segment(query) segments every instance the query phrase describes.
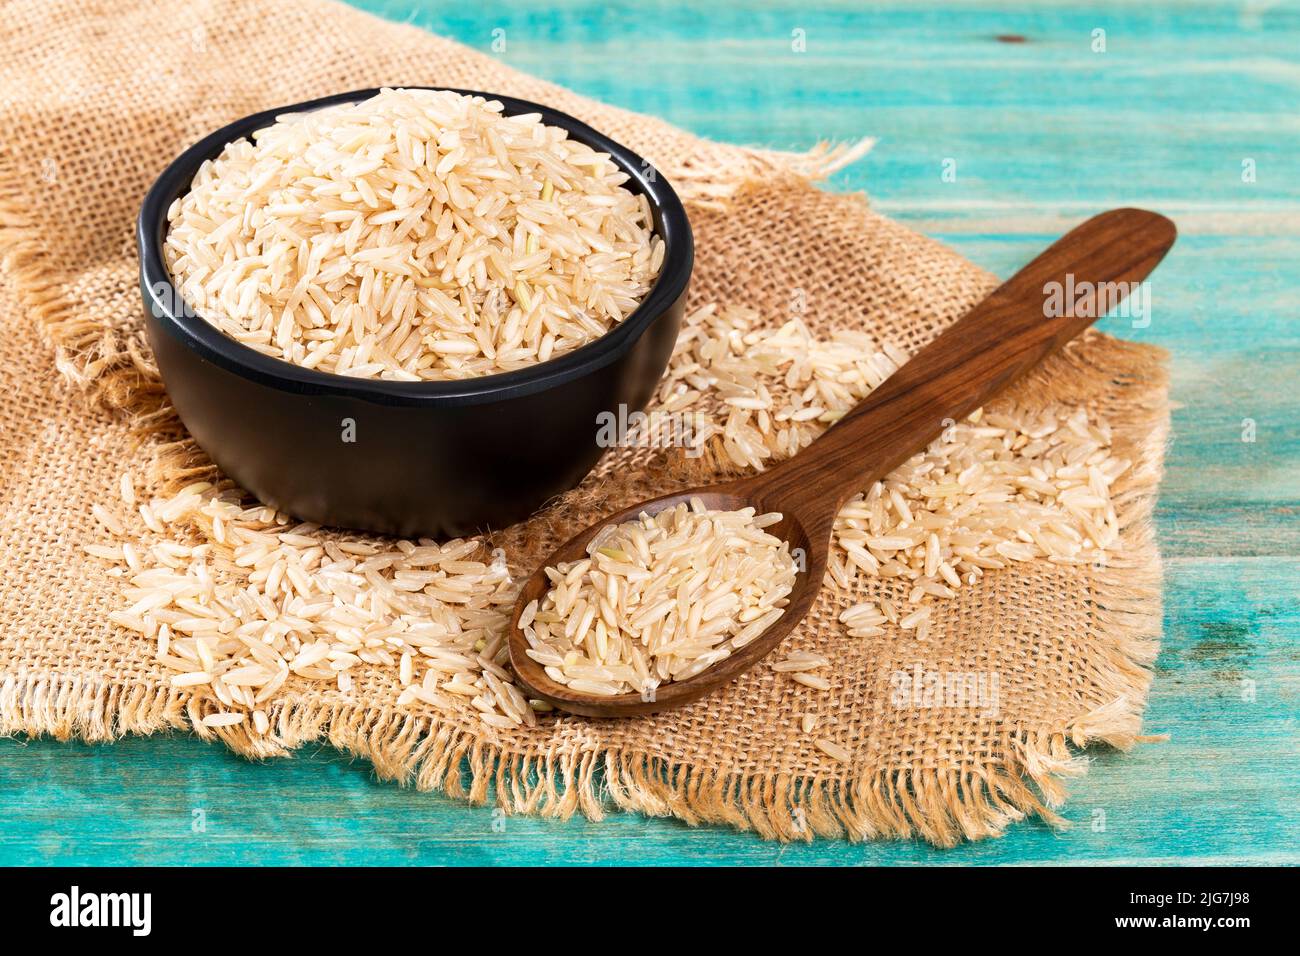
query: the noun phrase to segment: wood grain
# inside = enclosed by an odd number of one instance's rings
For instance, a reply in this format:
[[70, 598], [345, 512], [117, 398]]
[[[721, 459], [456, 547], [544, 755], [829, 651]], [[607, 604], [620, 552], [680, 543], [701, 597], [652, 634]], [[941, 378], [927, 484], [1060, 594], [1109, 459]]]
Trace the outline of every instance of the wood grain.
[[[511, 661], [522, 690], [568, 712], [591, 717], [610, 718], [647, 714], [682, 706], [730, 683], [772, 651], [807, 615], [823, 584], [834, 518], [849, 499], [930, 445], [950, 422], [964, 420], [1095, 322], [1100, 300], [1117, 307], [1147, 277], [1175, 243], [1175, 224], [1157, 213], [1126, 207], [1099, 214], [1069, 231], [917, 353], [906, 364], [799, 454], [764, 472], [733, 481], [685, 490], [631, 506], [604, 518], [564, 543], [536, 569], [518, 596], [507, 638]], [[782, 616], [756, 639], [694, 677], [660, 685], [654, 694], [593, 695], [556, 682], [528, 655], [529, 643], [517, 624], [526, 607], [551, 590], [545, 569], [585, 559], [590, 540], [603, 528], [689, 503], [696, 498], [712, 510], [735, 511], [751, 506], [757, 514], [779, 513], [783, 519], [768, 530], [807, 557]], [[1048, 294], [1055, 285], [1056, 303]]]
[[[615, 813], [600, 823], [495, 817], [493, 810], [377, 783], [365, 765], [324, 747], [291, 760], [253, 764], [186, 736], [132, 739], [110, 747], [0, 739], [0, 863], [527, 864], [743, 864], [876, 865], [1039, 863], [1296, 863], [1300, 834], [1300, 767], [1295, 720], [1300, 704], [1300, 442], [1296, 373], [1300, 366], [1300, 297], [1294, 264], [1300, 261], [1300, 10], [1296, 5], [1136, 0], [1098, 4], [1080, 2], [769, 3], [607, 2], [365, 0], [357, 5], [449, 35], [489, 53], [495, 29], [505, 30], [504, 62], [614, 103], [659, 115], [705, 136], [782, 148], [806, 148], [822, 138], [879, 137], [867, 160], [837, 175], [834, 188], [867, 190], [876, 208], [952, 245], [983, 267], [1008, 276], [1077, 219], [1121, 202], [1160, 209], [1180, 223], [1180, 241], [1153, 278], [1153, 319], [1142, 329], [1121, 318], [1102, 321], [1104, 331], [1171, 349], [1174, 433], [1157, 517], [1166, 566], [1164, 639], [1145, 724], [1171, 739], [1124, 754], [1093, 750], [1090, 774], [1072, 783], [1064, 833], [1035, 823], [1012, 826], [1003, 839], [941, 851], [915, 843], [776, 845], [725, 830]], [[1106, 29], [1107, 52], [1091, 51], [1092, 30]], [[805, 30], [806, 53], [791, 50], [793, 29]], [[1241, 180], [1245, 158], [1256, 160], [1256, 182]], [[1241, 441], [1246, 418], [1257, 423], [1256, 442]], [[956, 159], [956, 179], [942, 179], [943, 159]], [[1003, 33], [1021, 34], [1025, 44], [997, 43]]]

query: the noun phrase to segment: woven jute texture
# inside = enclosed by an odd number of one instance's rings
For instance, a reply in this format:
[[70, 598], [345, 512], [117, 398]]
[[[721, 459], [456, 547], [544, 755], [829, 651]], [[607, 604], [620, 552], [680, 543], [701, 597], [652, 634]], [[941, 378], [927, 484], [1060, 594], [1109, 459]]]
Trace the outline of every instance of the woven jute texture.
[[[207, 464], [177, 429], [143, 340], [131, 225], [148, 184], [185, 145], [243, 114], [342, 91], [384, 85], [443, 85], [492, 91], [547, 103], [592, 123], [650, 159], [687, 200], [699, 248], [692, 300], [753, 306], [774, 323], [788, 315], [792, 290], [799, 290], [812, 329], [861, 328], [914, 350], [996, 285], [993, 277], [943, 247], [872, 212], [863, 198], [825, 193], [810, 183], [862, 148], [791, 155], [705, 142], [657, 120], [600, 105], [448, 41], [318, 0], [219, 0], [186, 4], [10, 0], [0, 38], [0, 238], [5, 264], [0, 284], [0, 435], [0, 732], [101, 740], [191, 726], [213, 703], [170, 685], [149, 641], [109, 624], [108, 614], [122, 605], [119, 581], [81, 547], [103, 538], [90, 513], [92, 503], [111, 500], [122, 472], [149, 473], [159, 487], [176, 478], [177, 463]], [[891, 627], [881, 638], [849, 639], [836, 618], [845, 605], [887, 593], [882, 582], [861, 580], [850, 593], [829, 588], [783, 649], [813, 648], [831, 658], [829, 693], [802, 687], [761, 665], [730, 687], [683, 710], [619, 723], [547, 716], [535, 730], [485, 728], [470, 709], [396, 708], [397, 676], [380, 668], [362, 669], [350, 693], [291, 680], [270, 709], [272, 732], [260, 737], [241, 727], [201, 731], [250, 756], [279, 756], [318, 739], [372, 760], [381, 776], [522, 812], [597, 817], [615, 807], [753, 830], [768, 838], [917, 836], [942, 845], [997, 834], [1010, 821], [1037, 814], [1054, 821], [1065, 775], [1080, 772], [1089, 741], [1128, 748], [1138, 737], [1160, 626], [1159, 564], [1149, 522], [1169, 417], [1162, 357], [1152, 349], [1090, 333], [1017, 389], [1013, 398], [1031, 408], [1050, 401], [1086, 406], [1115, 427], [1116, 453], [1137, 463], [1114, 490], [1123, 525], [1122, 544], [1103, 567], [1024, 563], [990, 574], [937, 608], [927, 641]], [[608, 510], [676, 487], [710, 467], [661, 450], [611, 452], [588, 481], [544, 514], [497, 536], [515, 571], [529, 570], [551, 545]], [[892, 705], [891, 674], [923, 669], [998, 674], [997, 711]], [[846, 764], [824, 756], [798, 728], [805, 712], [837, 718], [830, 736], [853, 754]]]

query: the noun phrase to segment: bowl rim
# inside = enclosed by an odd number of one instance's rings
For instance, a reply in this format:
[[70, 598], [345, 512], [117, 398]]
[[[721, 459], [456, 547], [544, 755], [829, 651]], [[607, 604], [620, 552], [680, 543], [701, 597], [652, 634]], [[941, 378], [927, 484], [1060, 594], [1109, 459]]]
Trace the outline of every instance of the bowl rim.
[[[140, 282], [148, 313], [167, 331], [202, 358], [244, 378], [273, 388], [304, 394], [365, 400], [384, 405], [462, 405], [521, 397], [583, 377], [622, 357], [651, 325], [677, 302], [687, 288], [694, 262], [693, 233], [682, 202], [661, 173], [642, 157], [572, 116], [541, 104], [497, 94], [439, 86], [386, 86], [337, 94], [250, 114], [218, 129], [191, 145], [167, 166], [147, 192], [137, 220], [136, 236], [140, 263]], [[656, 219], [656, 232], [666, 243], [661, 271], [648, 293], [626, 318], [603, 335], [564, 355], [520, 369], [462, 379], [412, 382], [350, 377], [304, 367], [260, 353], [225, 334], [190, 308], [174, 308], [185, 303], [166, 266], [162, 251], [170, 204], [187, 191], [202, 162], [217, 156], [227, 144], [273, 123], [277, 117], [370, 98], [385, 89], [443, 90], [503, 103], [505, 115], [540, 112], [544, 123], [564, 128], [572, 138], [608, 155], [630, 179], [624, 186], [647, 196]]]

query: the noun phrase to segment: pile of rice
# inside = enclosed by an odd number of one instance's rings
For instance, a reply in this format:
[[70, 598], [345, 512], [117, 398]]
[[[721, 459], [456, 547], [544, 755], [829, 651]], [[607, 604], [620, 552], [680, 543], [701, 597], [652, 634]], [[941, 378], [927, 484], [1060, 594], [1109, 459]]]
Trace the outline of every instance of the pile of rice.
[[527, 652], [556, 681], [577, 691], [600, 695], [639, 693], [649, 699], [658, 685], [694, 676], [754, 640], [782, 616], [798, 570], [787, 543], [763, 530], [781, 521], [781, 514], [756, 515], [753, 508], [731, 511], [709, 509], [697, 498], [684, 504], [619, 525], [605, 526], [587, 545], [588, 558], [545, 569], [553, 587], [540, 600], [529, 602], [518, 621], [530, 646]]
[[757, 470], [797, 453], [907, 361], [908, 353], [888, 343], [879, 344], [864, 332], [836, 331], [826, 340], [815, 338], [801, 319], [791, 319], [777, 329], [763, 328], [759, 314], [745, 307], [706, 305], [687, 318], [657, 395], [657, 411], [691, 415], [691, 445], [697, 448], [716, 440], [727, 460], [735, 466]]
[[[1106, 422], [1090, 420], [1086, 408], [1020, 408], [1000, 400], [949, 426], [928, 448], [861, 493], [842, 510], [836, 522], [827, 575], [834, 584], [849, 590], [858, 574], [907, 582], [907, 605], [952, 597], [957, 589], [1010, 562], [1045, 559], [1058, 563], [1098, 563], [1118, 539], [1119, 523], [1109, 488], [1132, 464], [1112, 454], [1112, 434]], [[729, 462], [758, 471], [803, 449], [909, 359], [905, 351], [860, 332], [841, 331], [819, 340], [796, 318], [775, 330], [761, 328], [757, 313], [747, 308], [709, 306], [689, 317], [659, 393], [660, 408], [693, 414], [693, 444], [716, 441]], [[926, 618], [885, 600], [850, 615], [860, 634], [887, 621], [918, 629]]]
[[1132, 463], [1111, 453], [1111, 431], [1104, 422], [1090, 422], [1084, 409], [1052, 407], [1032, 411], [999, 404], [952, 425], [931, 445], [845, 506], [836, 519], [828, 575], [840, 587], [849, 587], [858, 571], [905, 584], [906, 604], [885, 598], [851, 607], [840, 617], [854, 637], [880, 634], [886, 621], [926, 638], [932, 613], [928, 600], [952, 598], [961, 586], [974, 584], [986, 573], [1022, 561], [1042, 560], [1062, 564], [1102, 564], [1119, 537], [1119, 523], [1110, 488]]
[[[269, 707], [292, 681], [328, 683], [347, 695], [356, 670], [391, 682], [399, 705], [463, 703], [490, 726], [530, 725], [547, 705], [522, 698], [509, 670], [504, 636], [519, 584], [510, 578], [503, 554], [488, 561], [483, 541], [395, 541], [330, 533], [245, 501], [236, 489], [197, 483], [168, 498], [137, 501], [133, 481], [123, 477], [120, 502], [92, 508], [114, 541], [86, 546], [123, 579], [124, 606], [111, 620], [156, 642], [157, 659], [175, 672], [175, 682], [221, 703], [205, 726], [245, 723], [266, 734]], [[870, 579], [871, 598], [841, 613], [848, 637], [896, 633], [924, 639], [944, 600], [1014, 561], [1103, 562], [1118, 540], [1119, 523], [1112, 488], [1131, 463], [1113, 453], [1111, 429], [1084, 409], [1022, 408], [1002, 400], [952, 425], [930, 446], [847, 504], [836, 520], [825, 585], [847, 591]], [[679, 591], [705, 568], [672, 585], [671, 605], [656, 623], [637, 616], [655, 577], [630, 528], [606, 531], [589, 561], [554, 572], [555, 587], [526, 617], [536, 658], [576, 688], [642, 692], [707, 666], [767, 627], [752, 625], [780, 612], [793, 577], [785, 544], [763, 531], [774, 516], [711, 517], [707, 511], [685, 509], [662, 516], [696, 528], [706, 552], [735, 537], [772, 561], [737, 593], [740, 601], [711, 632], [710, 606], [727, 574], [707, 576], [703, 601], [678, 605]], [[817, 340], [799, 321], [763, 331], [749, 309], [709, 307], [689, 319], [656, 405], [697, 415], [697, 441], [716, 440], [731, 460], [760, 468], [803, 447], [907, 359], [905, 353], [852, 331]], [[834, 689], [829, 657], [802, 648], [773, 661], [773, 669], [814, 690]], [[834, 715], [803, 714], [801, 722], [809, 735], [834, 725]], [[634, 528], [647, 543], [676, 533], [655, 521]], [[845, 751], [824, 735], [813, 742], [828, 755]], [[717, 554], [724, 570], [751, 555]], [[700, 613], [691, 638], [691, 612]], [[602, 601], [617, 613], [607, 620]]]
[[536, 724], [535, 710], [549, 710], [541, 701], [528, 702], [514, 685], [504, 635], [518, 589], [500, 552], [489, 562], [480, 540], [382, 542], [332, 534], [261, 505], [246, 506], [239, 491], [196, 482], [169, 498], [136, 502], [133, 482], [124, 475], [121, 490], [128, 518], [103, 505], [94, 506], [95, 517], [120, 541], [86, 546], [89, 552], [114, 563], [127, 607], [112, 613], [109, 620], [156, 643], [155, 659], [175, 673], [170, 683], [214, 699], [220, 706], [201, 719], [203, 729], [248, 723], [253, 732], [264, 735], [271, 727], [268, 711], [288, 681], [298, 679], [351, 692], [354, 671], [378, 669], [398, 686], [396, 703], [402, 707], [417, 701], [449, 708], [454, 697], [468, 704], [486, 725], [504, 727]]
[[654, 235], [649, 201], [623, 187], [628, 178], [611, 160], [530, 114], [504, 117], [501, 103], [444, 91], [386, 89], [367, 101], [279, 117], [274, 124], [228, 145], [217, 159], [203, 163], [188, 193], [171, 205], [164, 255], [185, 303], [225, 334], [265, 354], [300, 365], [355, 377], [407, 380], [456, 379], [513, 370], [561, 355], [607, 332], [630, 313], [650, 289], [663, 263], [664, 242]]

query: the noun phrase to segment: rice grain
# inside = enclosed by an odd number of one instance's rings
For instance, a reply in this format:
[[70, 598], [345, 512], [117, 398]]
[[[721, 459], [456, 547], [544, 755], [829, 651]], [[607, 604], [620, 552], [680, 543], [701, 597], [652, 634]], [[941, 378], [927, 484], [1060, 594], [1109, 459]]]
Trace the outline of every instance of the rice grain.
[[502, 103], [445, 91], [387, 88], [368, 100], [283, 116], [201, 165], [188, 192], [171, 207], [163, 254], [185, 303], [221, 331], [257, 351], [305, 367], [355, 377], [411, 381], [463, 378], [513, 370], [564, 354], [603, 334], [627, 316], [650, 289], [662, 264], [665, 244], [653, 232], [649, 200], [623, 187], [629, 178], [608, 156], [569, 138], [565, 130], [543, 124], [538, 114], [504, 116]]
[[650, 694], [662, 684], [694, 676], [756, 638], [781, 616], [798, 572], [787, 543], [763, 530], [781, 516], [756, 516], [752, 507], [736, 511], [710, 510], [697, 498], [689, 506], [685, 504], [599, 531], [589, 542], [586, 559], [546, 569], [554, 586], [537, 602], [530, 602], [521, 616], [531, 658], [546, 666], [551, 677], [575, 690], [606, 696], [628, 693]]

